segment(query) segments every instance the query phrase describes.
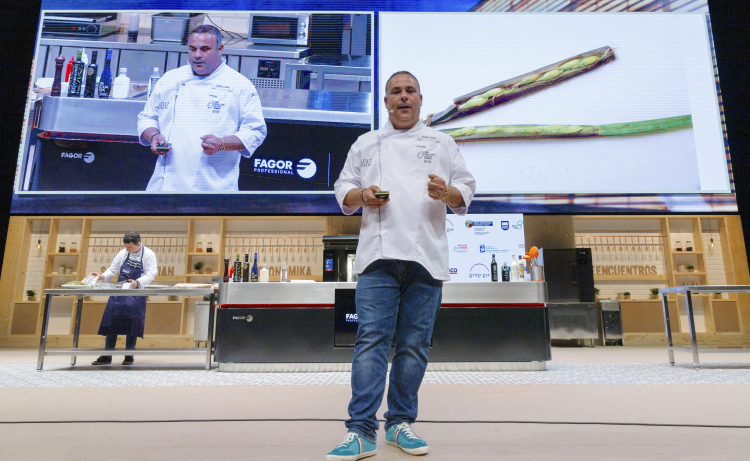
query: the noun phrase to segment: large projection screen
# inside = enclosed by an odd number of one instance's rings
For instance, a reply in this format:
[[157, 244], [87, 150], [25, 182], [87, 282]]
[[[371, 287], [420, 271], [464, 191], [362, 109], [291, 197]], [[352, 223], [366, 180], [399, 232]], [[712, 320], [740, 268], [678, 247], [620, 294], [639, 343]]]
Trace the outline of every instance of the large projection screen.
[[[23, 135], [19, 147], [11, 213], [20, 214], [110, 214], [133, 213], [204, 214], [339, 214], [332, 190], [351, 144], [362, 134], [387, 123], [383, 102], [385, 82], [394, 71], [406, 70], [418, 77], [423, 98], [422, 119], [453, 136], [478, 184], [472, 213], [530, 213], [737, 212], [707, 2], [585, 2], [507, 2], [490, 0], [445, 2], [340, 1], [333, 12], [328, 2], [281, 1], [250, 12], [237, 5], [193, 0], [173, 5], [147, 1], [80, 2], [73, 11], [67, 1], [43, 0]], [[263, 84], [275, 69], [272, 58], [249, 57], [251, 45], [228, 20], [224, 54], [226, 65], [254, 82], [268, 129], [264, 140], [251, 154], [239, 156], [236, 186], [208, 190], [203, 185], [154, 190], [150, 185], [161, 167], [148, 147], [139, 145], [137, 117], [149, 101], [142, 91], [155, 61], [147, 51], [157, 51], [161, 73], [187, 66], [187, 49], [150, 40], [150, 24], [142, 24], [136, 49], [125, 43], [129, 19], [135, 12], [145, 17], [166, 13], [203, 13], [205, 25], [224, 18], [299, 14], [311, 16], [311, 29], [331, 23], [339, 65], [358, 66], [355, 89], [329, 85], [321, 91], [315, 82], [317, 71], [296, 74], [298, 90]], [[114, 49], [113, 76], [125, 65], [134, 84], [126, 102], [51, 97], [47, 88], [58, 53], [68, 62], [78, 49], [88, 47], [88, 55], [97, 50], [100, 75], [106, 49]], [[116, 13], [118, 32], [92, 45], [90, 39], [49, 34], [44, 14], [105, 11]], [[356, 55], [349, 35], [357, 24], [367, 24], [368, 49]], [[279, 73], [292, 61], [324, 57], [310, 38], [308, 57], [287, 53]], [[200, 133], [182, 126], [182, 136], [200, 138]], [[199, 169], [217, 160], [199, 158]], [[112, 112], [112, 118], [101, 116], [103, 106]], [[215, 100], [209, 111], [223, 108]], [[286, 108], [300, 109], [291, 117]]]

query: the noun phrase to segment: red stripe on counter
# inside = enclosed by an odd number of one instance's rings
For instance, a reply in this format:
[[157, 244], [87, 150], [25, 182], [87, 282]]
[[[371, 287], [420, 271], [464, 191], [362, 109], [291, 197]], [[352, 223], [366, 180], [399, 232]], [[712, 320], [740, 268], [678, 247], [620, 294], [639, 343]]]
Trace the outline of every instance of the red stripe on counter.
[[[530, 307], [545, 307], [545, 303], [443, 303], [440, 308], [499, 308]], [[219, 308], [334, 308], [335, 304], [222, 304]]]
[[333, 308], [336, 306], [333, 304], [306, 304], [300, 303], [298, 304], [221, 304], [220, 308]]
[[525, 307], [545, 307], [545, 303], [443, 303], [440, 308], [502, 308]]

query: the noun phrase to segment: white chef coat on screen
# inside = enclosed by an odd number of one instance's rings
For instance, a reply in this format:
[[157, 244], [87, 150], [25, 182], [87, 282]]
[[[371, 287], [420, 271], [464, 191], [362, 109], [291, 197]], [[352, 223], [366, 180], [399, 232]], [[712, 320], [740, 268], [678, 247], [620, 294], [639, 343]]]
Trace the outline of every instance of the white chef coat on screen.
[[345, 215], [353, 214], [357, 209], [344, 206], [343, 201], [349, 191], [355, 188], [365, 188], [375, 185], [390, 193], [390, 202], [375, 211], [364, 206], [362, 222], [353, 273], [360, 274], [370, 264], [379, 259], [397, 259], [419, 262], [436, 280], [449, 280], [449, 251], [445, 228], [446, 206], [444, 202], [430, 198], [427, 191], [428, 175], [435, 174], [460, 191], [466, 206], [450, 209], [456, 214], [465, 215], [476, 188], [474, 177], [467, 169], [455, 142], [450, 136], [426, 126], [420, 122], [409, 130], [395, 130], [389, 120], [384, 128], [361, 135], [350, 150], [344, 167], [335, 185], [335, 195]]
[[[168, 72], [157, 82], [152, 93], [138, 119], [138, 131], [142, 145], [151, 145], [141, 134], [150, 127], [158, 128], [167, 141], [172, 144], [172, 150], [158, 158], [153, 174], [146, 191], [238, 191], [239, 165], [241, 156], [250, 157], [265, 138], [267, 131], [257, 90], [249, 80], [223, 63], [209, 76], [195, 76], [189, 64]], [[244, 145], [245, 150], [217, 152], [213, 155], [204, 154], [201, 145], [201, 137], [209, 134], [220, 137], [236, 135]]]
[[145, 246], [142, 246], [143, 252], [141, 257], [141, 251], [134, 253], [129, 253], [124, 249], [120, 250], [107, 270], [102, 274], [105, 278], [105, 282], [109, 282], [112, 278], [118, 274], [122, 265], [129, 255], [131, 261], [142, 262], [143, 266], [142, 276], [137, 279], [141, 287], [148, 285], [152, 283], [157, 274], [157, 260], [154, 252]]

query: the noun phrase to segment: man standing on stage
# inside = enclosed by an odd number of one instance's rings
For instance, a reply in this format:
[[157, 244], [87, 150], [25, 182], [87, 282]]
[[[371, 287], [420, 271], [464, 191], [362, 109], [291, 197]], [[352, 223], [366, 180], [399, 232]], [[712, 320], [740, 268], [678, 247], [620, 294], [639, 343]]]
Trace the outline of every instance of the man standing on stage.
[[411, 425], [417, 418], [418, 408], [417, 394], [425, 372], [434, 322], [440, 307], [443, 281], [449, 280], [448, 265], [449, 252], [445, 228], [446, 204], [457, 215], [465, 215], [475, 192], [475, 182], [452, 138], [421, 123], [419, 117], [422, 99], [417, 79], [410, 72], [401, 71], [392, 75], [386, 84], [385, 104], [390, 117], [384, 128], [365, 134], [351, 147], [344, 167], [335, 185], [336, 197], [344, 213], [349, 215], [364, 207], [354, 270], [359, 275], [356, 291], [358, 326], [352, 368], [352, 396], [348, 409], [350, 417], [346, 422], [348, 432], [342, 442], [326, 455], [328, 461], [353, 461], [376, 454], [376, 432], [379, 427], [376, 413], [382, 403], [388, 366], [388, 356], [394, 335], [396, 340], [387, 396], [388, 410], [385, 414], [386, 443], [400, 447], [406, 453], [419, 455], [428, 453], [428, 444], [416, 435]]

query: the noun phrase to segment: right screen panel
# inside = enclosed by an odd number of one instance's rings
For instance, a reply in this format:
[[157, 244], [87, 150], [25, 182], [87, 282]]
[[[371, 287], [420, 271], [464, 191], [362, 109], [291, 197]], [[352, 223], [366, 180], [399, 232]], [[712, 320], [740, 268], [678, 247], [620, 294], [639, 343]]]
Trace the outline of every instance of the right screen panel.
[[[470, 170], [477, 178], [477, 202], [482, 211], [664, 211], [736, 211], [722, 126], [708, 16], [704, 13], [566, 13], [380, 13], [379, 77], [382, 91], [390, 74], [406, 69], [418, 77], [423, 97], [422, 118], [435, 129], [446, 131], [455, 139]], [[387, 112], [380, 110], [380, 127], [386, 122]]]

